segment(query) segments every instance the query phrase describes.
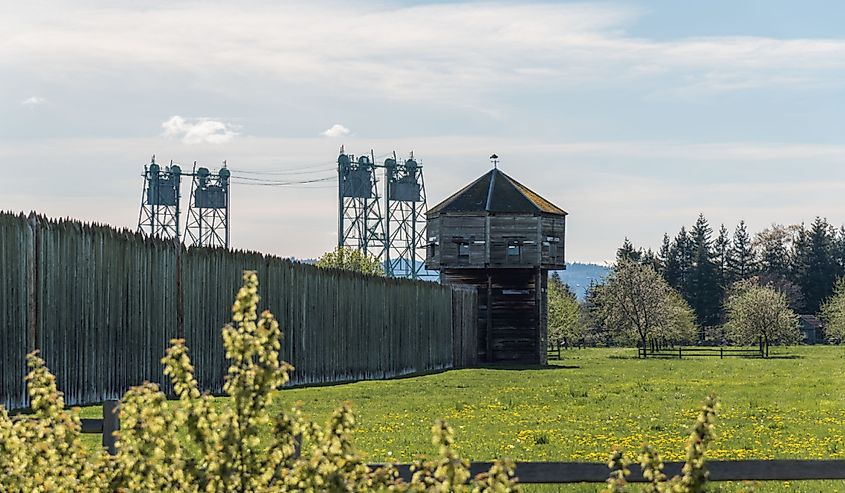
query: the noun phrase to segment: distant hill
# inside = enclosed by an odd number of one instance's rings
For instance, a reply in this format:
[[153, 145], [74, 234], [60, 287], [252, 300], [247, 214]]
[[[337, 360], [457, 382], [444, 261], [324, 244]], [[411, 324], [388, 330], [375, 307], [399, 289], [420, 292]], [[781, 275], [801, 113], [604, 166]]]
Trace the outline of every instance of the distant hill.
[[[605, 266], [597, 264], [574, 262], [576, 263], [567, 263], [566, 270], [557, 271], [560, 275], [563, 281], [573, 290], [580, 301], [584, 299], [587, 289], [592, 282], [601, 283], [608, 273], [610, 269]], [[424, 270], [422, 274], [425, 280], [437, 281], [438, 277], [438, 271], [426, 271]], [[316, 259], [290, 259], [308, 264], [316, 263]]]
[[592, 282], [601, 283], [607, 275], [610, 269], [604, 265], [579, 263], [568, 263], [566, 270], [557, 271], [563, 280], [575, 293], [579, 300], [583, 300], [586, 294], [587, 289]]

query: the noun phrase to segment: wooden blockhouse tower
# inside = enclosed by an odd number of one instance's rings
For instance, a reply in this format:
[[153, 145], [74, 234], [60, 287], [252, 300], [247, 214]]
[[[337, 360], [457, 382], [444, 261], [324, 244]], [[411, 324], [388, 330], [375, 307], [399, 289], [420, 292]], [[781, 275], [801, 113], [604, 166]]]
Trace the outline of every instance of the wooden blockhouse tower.
[[547, 279], [549, 270], [565, 269], [564, 250], [566, 212], [497, 169], [493, 169], [427, 212], [427, 244], [426, 267], [431, 270], [440, 270], [441, 283], [474, 286], [479, 292], [478, 361], [535, 364], [546, 364], [547, 328]]

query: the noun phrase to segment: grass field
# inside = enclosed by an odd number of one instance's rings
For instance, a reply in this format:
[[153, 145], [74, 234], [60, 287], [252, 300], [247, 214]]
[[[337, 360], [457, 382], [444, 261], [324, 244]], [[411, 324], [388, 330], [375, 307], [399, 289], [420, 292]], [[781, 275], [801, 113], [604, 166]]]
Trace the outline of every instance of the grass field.
[[[461, 455], [472, 460], [487, 460], [505, 455], [518, 460], [556, 460], [605, 461], [609, 450], [617, 444], [634, 454], [645, 441], [659, 448], [666, 460], [681, 460], [688, 431], [705, 394], [716, 391], [722, 404], [717, 423], [718, 437], [708, 455], [715, 459], [766, 458], [845, 458], [845, 347], [799, 347], [774, 349], [771, 360], [702, 358], [675, 360], [638, 360], [633, 349], [589, 349], [564, 351], [563, 359], [544, 369], [470, 369], [389, 381], [362, 382], [333, 386], [283, 390], [278, 405], [288, 407], [299, 400], [306, 414], [322, 422], [341, 401], [351, 401], [359, 422], [356, 443], [371, 461], [393, 460], [403, 462], [434, 453], [429, 430], [433, 420], [443, 416], [454, 426]], [[845, 491], [844, 484], [795, 482], [763, 485], [762, 491]], [[547, 491], [596, 491], [597, 485], [552, 487]], [[84, 409], [87, 418], [99, 415], [97, 407]]]

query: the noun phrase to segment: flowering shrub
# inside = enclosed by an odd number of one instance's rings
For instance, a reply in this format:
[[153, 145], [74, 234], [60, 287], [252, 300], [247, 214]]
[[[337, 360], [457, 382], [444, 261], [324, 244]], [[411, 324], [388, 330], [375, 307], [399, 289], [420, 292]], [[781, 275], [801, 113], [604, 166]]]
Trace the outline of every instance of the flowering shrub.
[[184, 340], [174, 340], [162, 361], [178, 399], [170, 402], [157, 386], [149, 382], [128, 391], [121, 402], [116, 456], [88, 450], [80, 441], [81, 424], [78, 409], [66, 410], [54, 378], [37, 354], [30, 355], [27, 380], [33, 414], [12, 418], [0, 407], [0, 492], [209, 492], [341, 492], [364, 491], [421, 492], [509, 492], [521, 490], [514, 477], [514, 465], [508, 461], [497, 461], [488, 472], [471, 479], [467, 463], [453, 451], [453, 430], [442, 420], [433, 426], [433, 443], [439, 446], [439, 459], [415, 463], [411, 482], [404, 482], [391, 465], [370, 469], [352, 445], [355, 418], [348, 404], [338, 408], [324, 427], [304, 420], [298, 408], [276, 415], [270, 412], [274, 392], [286, 382], [292, 367], [279, 359], [281, 332], [278, 323], [268, 311], [258, 314], [258, 280], [255, 272], [246, 272], [232, 309], [234, 323], [223, 328], [223, 338], [230, 365], [224, 389], [228, 397], [228, 406], [215, 407], [210, 396], [200, 393]]

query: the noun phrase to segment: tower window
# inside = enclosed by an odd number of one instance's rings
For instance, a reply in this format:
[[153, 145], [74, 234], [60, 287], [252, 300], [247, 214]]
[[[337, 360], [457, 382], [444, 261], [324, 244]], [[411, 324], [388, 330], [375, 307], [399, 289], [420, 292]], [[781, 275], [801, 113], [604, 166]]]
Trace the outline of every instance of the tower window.
[[458, 256], [461, 257], [469, 257], [470, 253], [470, 244], [468, 243], [458, 243]]
[[520, 261], [521, 257], [522, 249], [522, 245], [516, 242], [510, 242], [507, 247], [507, 257], [508, 261], [512, 262], [516, 262]]

